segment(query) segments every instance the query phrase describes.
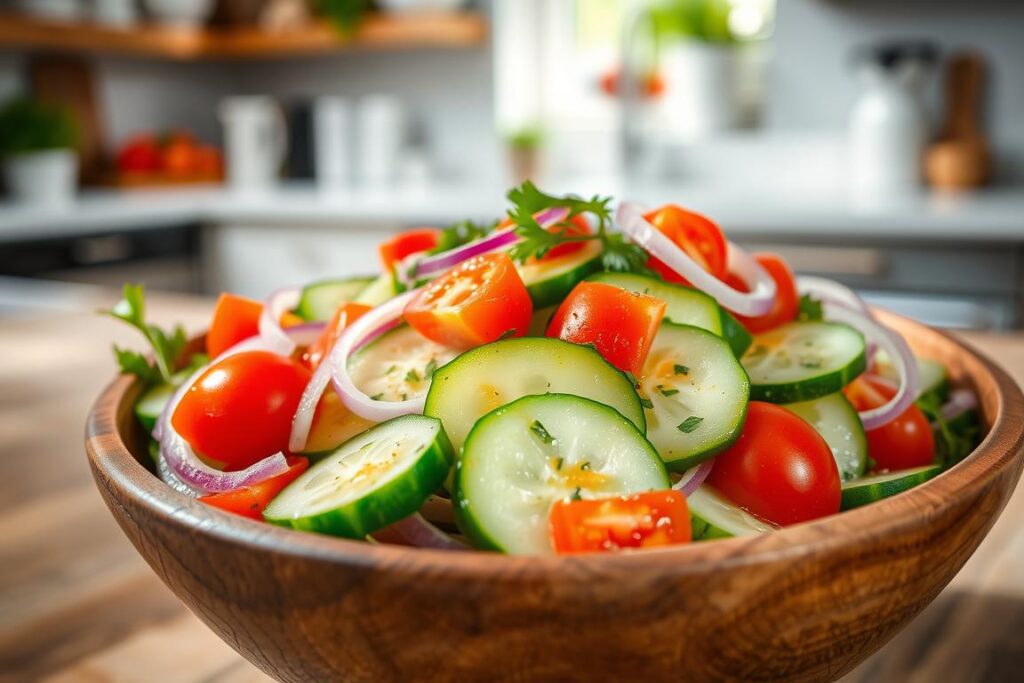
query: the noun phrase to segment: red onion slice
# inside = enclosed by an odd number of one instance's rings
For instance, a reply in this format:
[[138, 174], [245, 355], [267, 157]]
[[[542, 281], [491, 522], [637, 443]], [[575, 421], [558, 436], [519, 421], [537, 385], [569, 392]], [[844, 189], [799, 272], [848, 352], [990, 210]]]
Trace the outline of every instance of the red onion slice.
[[868, 319], [865, 315], [841, 306], [825, 304], [825, 317], [829, 320], [848, 324], [861, 332], [869, 344], [874, 344], [888, 355], [898, 377], [898, 390], [891, 400], [879, 407], [859, 413], [865, 430], [870, 430], [883, 426], [902, 414], [914, 401], [918, 393], [920, 382], [918, 367], [912, 352], [903, 338], [893, 330], [875, 321]]
[[972, 390], [965, 388], [958, 388], [951, 392], [948, 399], [941, 407], [940, 413], [943, 418], [948, 421], [953, 419], [964, 413], [977, 408], [978, 404], [977, 396]]
[[276, 290], [266, 301], [258, 322], [260, 336], [267, 342], [269, 350], [284, 356], [290, 356], [298, 344], [281, 328], [280, 321], [285, 313], [294, 309], [299, 303], [301, 296], [301, 289], [297, 287], [289, 287]]
[[632, 203], [622, 202], [616, 211], [616, 221], [621, 230], [640, 246], [685, 278], [695, 286], [713, 297], [723, 306], [734, 312], [751, 317], [763, 315], [770, 311], [776, 296], [776, 283], [760, 264], [743, 250], [732, 242], [728, 243], [728, 266], [730, 271], [742, 279], [750, 289], [749, 293], [736, 290], [709, 273], [673, 242], [644, 218], [642, 209]]
[[395, 543], [423, 548], [430, 548], [453, 551], [464, 551], [469, 549], [466, 545], [456, 540], [426, 520], [418, 512], [376, 532], [372, 536], [380, 542]]
[[300, 452], [305, 448], [312, 425], [316, 409], [324, 392], [331, 381], [331, 358], [329, 354], [317, 367], [303, 392], [293, 418], [288, 447], [291, 452], [296, 453]]
[[342, 402], [354, 413], [372, 422], [382, 422], [405, 414], [422, 413], [425, 401], [425, 395], [402, 401], [375, 401], [356, 387], [348, 372], [347, 365], [350, 356], [371, 334], [378, 333], [380, 329], [399, 320], [407, 304], [421, 290], [417, 289], [403, 293], [376, 307], [363, 315], [344, 331], [336, 343], [330, 359], [333, 384]]
[[709, 459], [695, 466], [684, 472], [681, 479], [672, 486], [672, 488], [683, 493], [687, 498], [691, 495], [702, 485], [709, 475], [713, 467], [714, 459]]
[[797, 281], [797, 287], [800, 294], [813, 296], [823, 303], [842, 306], [856, 311], [871, 319], [875, 319], [865, 302], [850, 288], [830, 279], [812, 276], [798, 276]]

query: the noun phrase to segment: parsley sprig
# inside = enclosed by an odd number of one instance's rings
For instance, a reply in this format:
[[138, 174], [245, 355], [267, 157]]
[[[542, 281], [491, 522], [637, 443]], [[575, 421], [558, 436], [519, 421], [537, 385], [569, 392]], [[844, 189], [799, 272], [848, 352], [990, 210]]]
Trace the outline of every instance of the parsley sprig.
[[445, 252], [486, 236], [497, 226], [497, 220], [488, 225], [477, 223], [471, 220], [465, 220], [453, 224], [441, 230], [437, 244], [429, 253], [431, 255]]
[[171, 382], [176, 362], [187, 342], [184, 329], [178, 324], [169, 333], [154, 325], [145, 322], [145, 311], [144, 290], [141, 284], [124, 284], [123, 297], [110, 310], [101, 310], [100, 313], [119, 319], [140, 331], [153, 349], [154, 362], [150, 362], [143, 353], [120, 348], [115, 344], [113, 349], [122, 373], [133, 374], [148, 383]]

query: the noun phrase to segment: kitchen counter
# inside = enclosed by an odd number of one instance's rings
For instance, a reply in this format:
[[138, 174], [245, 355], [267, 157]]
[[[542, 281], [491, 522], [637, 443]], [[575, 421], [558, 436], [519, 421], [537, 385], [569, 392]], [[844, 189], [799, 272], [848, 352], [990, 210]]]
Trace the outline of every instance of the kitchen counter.
[[[269, 680], [222, 642], [181, 605], [132, 548], [106, 510], [89, 474], [82, 442], [82, 427], [89, 405], [115, 371], [109, 343], [139, 346], [137, 334], [123, 325], [91, 312], [116, 300], [116, 292], [93, 287], [42, 317], [0, 319], [0, 356], [11, 361], [0, 365], [0, 491], [6, 511], [0, 525], [5, 560], [0, 565], [0, 679], [12, 680], [144, 682], [154, 680], [188, 683], [239, 683]], [[844, 680], [851, 682], [901, 682], [1013, 680], [1024, 660], [1024, 526], [1024, 492], [1018, 490], [991, 533], [960, 573], [930, 606], [888, 645]], [[209, 302], [199, 298], [151, 296], [149, 315], [161, 323], [180, 319], [191, 330], [200, 329], [209, 314]], [[962, 336], [1005, 365], [1019, 382], [1024, 382], [1024, 335], [973, 334]]]
[[[397, 189], [321, 192], [309, 185], [292, 185], [257, 194], [240, 194], [218, 188], [124, 192], [90, 191], [69, 205], [42, 210], [0, 203], [0, 242], [69, 236], [193, 223], [228, 223], [330, 225], [393, 223], [427, 223], [446, 224], [469, 217], [482, 220], [492, 218], [504, 208], [506, 185], [481, 183], [449, 183]], [[623, 190], [623, 183], [605, 178], [544, 183], [553, 190], [608, 194], [653, 205], [675, 200], [713, 216], [735, 237], [881, 238], [925, 242], [939, 241], [1024, 244], [1024, 188], [1006, 187], [959, 195], [925, 192], [918, 196], [879, 202], [861, 201], [834, 188], [798, 188], [779, 183], [725, 190], [688, 183], [651, 183]]]

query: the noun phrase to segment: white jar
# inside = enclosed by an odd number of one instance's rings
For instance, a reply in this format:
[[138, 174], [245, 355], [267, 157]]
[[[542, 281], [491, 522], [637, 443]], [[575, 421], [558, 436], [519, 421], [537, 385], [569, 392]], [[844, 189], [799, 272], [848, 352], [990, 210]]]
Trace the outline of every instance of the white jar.
[[58, 149], [15, 155], [3, 159], [3, 168], [5, 184], [12, 200], [16, 202], [38, 206], [58, 206], [68, 204], [74, 198], [77, 184], [78, 160], [74, 150]]

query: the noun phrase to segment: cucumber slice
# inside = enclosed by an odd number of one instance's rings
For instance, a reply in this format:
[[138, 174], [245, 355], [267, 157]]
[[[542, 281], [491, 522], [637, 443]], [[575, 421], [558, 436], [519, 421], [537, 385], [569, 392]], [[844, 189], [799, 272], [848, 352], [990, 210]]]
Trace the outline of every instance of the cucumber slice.
[[[156, 422], [174, 393], [195, 371], [199, 366], [194, 364], [173, 374], [169, 383], [164, 382], [153, 386], [147, 389], [136, 402], [134, 409], [135, 414], [141, 425], [149, 432], [153, 430]], [[208, 362], [204, 355], [202, 364]], [[194, 359], [193, 364], [200, 361]]]
[[374, 277], [366, 276], [343, 279], [327, 280], [313, 283], [304, 287], [298, 304], [295, 310], [295, 314], [308, 321], [328, 321], [342, 303], [353, 300], [374, 281]]
[[865, 505], [908, 490], [934, 477], [942, 471], [942, 467], [934, 464], [925, 466], [861, 478], [843, 484], [842, 489], [841, 510], [847, 510]]
[[743, 327], [710, 296], [700, 290], [663, 281], [655, 278], [637, 274], [617, 272], [604, 272], [590, 276], [588, 280], [607, 283], [627, 290], [650, 295], [665, 301], [667, 305], [665, 319], [673, 323], [698, 327], [726, 339], [736, 356], [741, 356], [750, 344], [751, 336]]
[[381, 401], [400, 401], [426, 394], [434, 372], [457, 356], [458, 351], [435, 343], [423, 337], [406, 324], [385, 333], [353, 355], [348, 361], [348, 370], [356, 386], [367, 395]]
[[[920, 388], [916, 400], [933, 396], [937, 403], [941, 404], [948, 398], [949, 390], [949, 381], [947, 369], [944, 364], [930, 359], [916, 357], [920, 380]], [[885, 351], [879, 350], [875, 356], [875, 366], [878, 373], [890, 380], [897, 381], [898, 375], [892, 366], [891, 361]]]
[[665, 322], [661, 325], [646, 359], [640, 379], [641, 393], [651, 401], [645, 411], [648, 438], [658, 451], [669, 469], [681, 472], [725, 449], [739, 437], [745, 418], [750, 386], [746, 374], [726, 342], [708, 331], [696, 327]]
[[276, 525], [352, 538], [361, 538], [374, 531], [413, 514], [444, 481], [454, 460], [452, 448], [438, 420], [418, 415], [406, 415], [381, 424], [351, 439], [309, 469], [283, 490], [264, 510], [264, 519]]
[[521, 398], [495, 410], [479, 420], [470, 432], [456, 470], [455, 507], [459, 528], [479, 547], [510, 553], [548, 553], [552, 551], [548, 523], [549, 510], [554, 501], [577, 497], [589, 499], [668, 488], [671, 482], [660, 458], [635, 425], [609, 406], [584, 398], [563, 394], [548, 394]]
[[706, 483], [686, 498], [691, 516], [692, 534], [693, 540], [706, 540], [739, 536], [749, 536], [774, 531], [775, 527], [749, 513], [729, 501]]
[[353, 300], [355, 303], [359, 303], [371, 306], [377, 306], [394, 297], [398, 293], [392, 273], [388, 272], [380, 275], [366, 286]]
[[526, 336], [535, 337], [544, 337], [550, 321], [559, 306], [553, 305], [539, 309], [535, 309], [531, 317], [529, 329]]
[[549, 260], [524, 264], [518, 267], [519, 273], [530, 295], [535, 309], [557, 304], [561, 302], [577, 284], [587, 276], [600, 268], [601, 243], [595, 241], [585, 242], [582, 249], [567, 255]]
[[857, 411], [841, 392], [837, 392], [815, 400], [787, 404], [783, 406], [805, 420], [819, 432], [832, 450], [842, 481], [849, 481], [863, 475], [866, 469], [868, 457], [866, 435]]
[[548, 393], [569, 393], [598, 401], [616, 409], [643, 432], [646, 428], [643, 410], [637, 393], [625, 375], [606, 362], [592, 347], [573, 344], [558, 339], [537, 337], [502, 340], [470, 350], [435, 372], [425, 403], [424, 414], [439, 418], [458, 453], [471, 429], [479, 418], [497, 408], [524, 396]]
[[860, 332], [845, 324], [822, 322], [796, 322], [787, 324], [755, 337], [753, 344], [741, 360], [751, 380], [751, 399], [781, 403], [788, 403], [811, 400], [839, 391], [866, 369], [865, 341]]

